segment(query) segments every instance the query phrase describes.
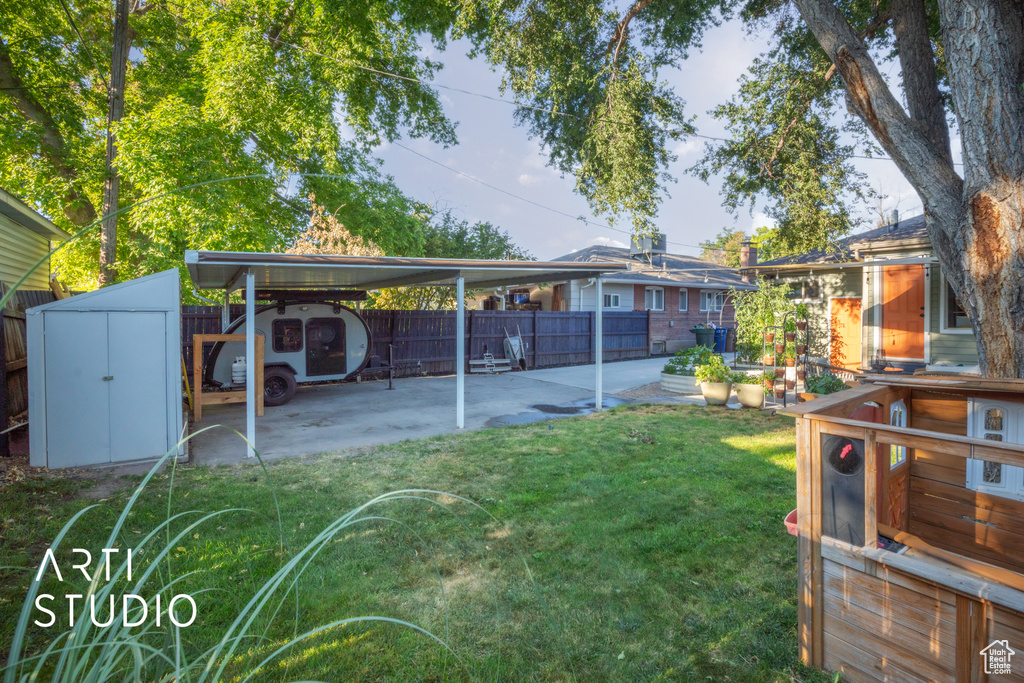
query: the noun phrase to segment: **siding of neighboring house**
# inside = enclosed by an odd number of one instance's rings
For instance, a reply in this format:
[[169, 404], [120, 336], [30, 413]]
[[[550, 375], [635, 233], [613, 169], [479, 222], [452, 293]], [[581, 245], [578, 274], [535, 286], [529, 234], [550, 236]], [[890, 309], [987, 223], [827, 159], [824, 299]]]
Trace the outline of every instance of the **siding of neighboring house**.
[[[942, 333], [942, 304], [941, 299], [944, 285], [939, 264], [930, 264], [926, 270], [926, 285], [927, 317], [926, 332], [928, 347], [926, 362], [974, 365], [978, 363], [976, 343], [973, 334], [953, 333]], [[865, 331], [865, 363], [871, 359], [875, 351], [875, 319], [880, 320], [881, 305], [877, 300], [875, 281], [877, 269], [871, 267], [868, 271], [868, 285], [865, 299], [864, 319]], [[899, 256], [918, 255], [922, 252], [910, 252]]]
[[945, 287], [940, 268], [936, 263], [929, 267], [929, 324], [928, 328], [931, 363], [950, 363], [956, 365], [975, 365], [979, 362], [975, 337], [972, 333], [942, 332], [942, 299]]
[[[49, 252], [49, 243], [45, 238], [15, 223], [6, 216], [0, 214], [0, 281], [10, 286], [17, 282], [37, 261]], [[49, 288], [49, 262], [47, 261], [33, 272], [29, 279], [22, 285], [22, 289], [44, 290]]]
[[830, 298], [861, 298], [862, 284], [860, 269], [834, 269], [832, 270], [816, 270], [813, 275], [781, 277], [777, 281], [790, 284], [796, 284], [812, 278], [820, 283], [820, 296], [816, 299], [804, 299], [794, 298], [794, 306], [798, 303], [804, 303], [808, 310], [808, 328], [810, 339], [808, 351], [810, 356], [818, 358], [829, 358], [830, 328]]

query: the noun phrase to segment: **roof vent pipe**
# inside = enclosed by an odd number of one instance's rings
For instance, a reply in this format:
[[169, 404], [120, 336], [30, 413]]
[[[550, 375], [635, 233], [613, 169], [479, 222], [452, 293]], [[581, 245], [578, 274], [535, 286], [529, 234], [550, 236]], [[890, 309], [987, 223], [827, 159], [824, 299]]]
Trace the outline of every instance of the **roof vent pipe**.
[[893, 218], [892, 223], [890, 227], [890, 232], [898, 228], [899, 224], [899, 213], [898, 209], [893, 209]]

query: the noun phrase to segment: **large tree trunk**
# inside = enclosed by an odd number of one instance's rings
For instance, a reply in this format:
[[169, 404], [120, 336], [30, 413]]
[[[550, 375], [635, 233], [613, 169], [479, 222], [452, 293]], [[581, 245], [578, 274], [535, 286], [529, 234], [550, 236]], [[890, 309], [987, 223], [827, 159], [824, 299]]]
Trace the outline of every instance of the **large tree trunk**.
[[920, 0], [894, 0], [894, 21], [910, 116], [891, 93], [864, 45], [835, 5], [825, 0], [795, 0], [803, 17], [844, 78], [850, 108], [862, 118], [921, 197], [930, 237], [945, 274], [968, 312], [976, 336], [981, 370], [988, 376], [1024, 378], [1024, 88], [1024, 9], [1019, 0], [939, 0], [940, 21], [949, 79], [962, 140], [964, 178], [958, 177], [951, 162], [945, 136], [939, 130], [934, 72]]
[[102, 287], [114, 283], [117, 277], [116, 264], [117, 230], [118, 217], [109, 215], [117, 211], [119, 202], [120, 180], [116, 165], [117, 150], [114, 127], [122, 118], [124, 111], [124, 93], [128, 56], [132, 39], [131, 29], [129, 25], [129, 0], [116, 0], [111, 67], [111, 75], [108, 93], [108, 105], [106, 151], [106, 172], [104, 182], [102, 212], [103, 216], [99, 260], [98, 286]]

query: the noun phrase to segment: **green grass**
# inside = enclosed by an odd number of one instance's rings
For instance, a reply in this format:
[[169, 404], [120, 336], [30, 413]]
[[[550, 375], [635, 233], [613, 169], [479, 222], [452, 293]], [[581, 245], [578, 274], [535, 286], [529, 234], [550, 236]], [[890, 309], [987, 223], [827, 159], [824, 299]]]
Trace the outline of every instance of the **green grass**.
[[[283, 562], [344, 513], [385, 492], [403, 489], [433, 489], [477, 501], [491, 516], [453, 498], [390, 501], [367, 511], [396, 521], [373, 520], [348, 528], [319, 554], [302, 576], [297, 603], [292, 594], [273, 621], [261, 620], [255, 632], [266, 633], [233, 659], [228, 670], [232, 680], [296, 634], [336, 620], [369, 614], [411, 621], [445, 640], [459, 659], [422, 634], [397, 624], [363, 623], [341, 626], [295, 646], [257, 676], [261, 680], [608, 680], [753, 681], [827, 680], [799, 664], [796, 652], [796, 542], [783, 530], [783, 516], [795, 506], [793, 422], [755, 412], [724, 411], [693, 406], [624, 407], [599, 415], [403, 443], [341, 456], [328, 455], [267, 465], [280, 505], [286, 548], [282, 548], [274, 503], [261, 468], [178, 468], [171, 491], [169, 473], [156, 476], [125, 523], [119, 547], [133, 547], [171, 511], [251, 508], [211, 519], [174, 546], [164, 580], [194, 571], [174, 592], [192, 592], [199, 605], [199, 620], [182, 632], [184, 652], [194, 654], [216, 643], [246, 602]], [[37, 567], [50, 540], [72, 514], [93, 502], [78, 495], [79, 482], [37, 479], [15, 484], [0, 493], [0, 566]], [[132, 490], [129, 486], [86, 514], [65, 545], [99, 549]], [[6, 652], [31, 574], [6, 570], [0, 576], [0, 639]], [[48, 576], [41, 588], [59, 596], [85, 584], [70, 577], [70, 555], [58, 553], [65, 583]], [[30, 630], [27, 653], [38, 652], [59, 630]]]

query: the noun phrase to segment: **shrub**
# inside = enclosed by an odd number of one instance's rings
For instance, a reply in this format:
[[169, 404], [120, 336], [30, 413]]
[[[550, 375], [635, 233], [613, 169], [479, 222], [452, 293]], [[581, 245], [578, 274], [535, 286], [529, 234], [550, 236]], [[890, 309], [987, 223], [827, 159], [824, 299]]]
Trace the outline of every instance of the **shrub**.
[[694, 367], [694, 377], [700, 382], [712, 382], [716, 383], [729, 382], [732, 380], [733, 373], [725, 364], [721, 356], [713, 354], [707, 363]]
[[664, 367], [663, 372], [667, 374], [678, 375], [693, 375], [693, 368], [699, 365], [707, 364], [715, 354], [711, 348], [699, 345], [694, 347], [678, 351], [673, 358], [668, 361]]
[[844, 382], [839, 378], [830, 374], [823, 374], [814, 376], [808, 377], [805, 384], [807, 391], [814, 393], [825, 394], [834, 393], [848, 388]]
[[764, 379], [764, 375], [758, 374], [750, 374], [740, 371], [732, 373], [732, 382], [736, 384], [761, 384]]

